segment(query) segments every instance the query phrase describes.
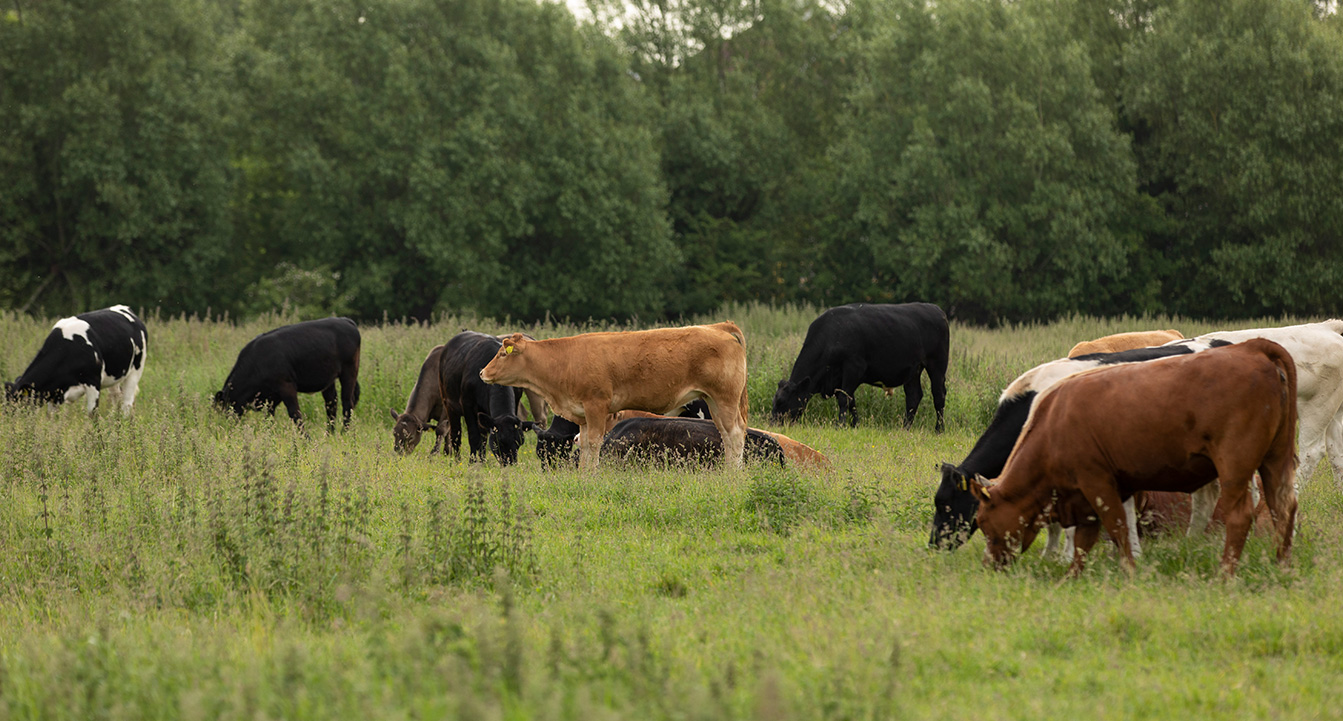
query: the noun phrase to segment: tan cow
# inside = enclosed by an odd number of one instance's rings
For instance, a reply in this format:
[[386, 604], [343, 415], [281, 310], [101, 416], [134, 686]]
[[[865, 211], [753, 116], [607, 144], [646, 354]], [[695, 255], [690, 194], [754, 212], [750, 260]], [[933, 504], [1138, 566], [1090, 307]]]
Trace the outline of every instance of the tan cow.
[[1172, 330], [1130, 332], [1114, 334], [1090, 341], [1079, 342], [1070, 350], [1067, 357], [1071, 358], [1096, 353], [1110, 353], [1146, 347], [1163, 345], [1171, 341], [1183, 339], [1183, 335], [1178, 331]]
[[[693, 400], [704, 398], [724, 444], [725, 456], [734, 467], [742, 467], [747, 422], [746, 357], [743, 332], [731, 321], [709, 325], [622, 332], [600, 332], [543, 340], [529, 340], [519, 333], [506, 338], [497, 354], [479, 373], [484, 382], [519, 387], [539, 393], [550, 405], [553, 411], [580, 426], [580, 467], [596, 468], [608, 417], [626, 408], [666, 414]], [[589, 421], [596, 421], [598, 432], [586, 432]]]

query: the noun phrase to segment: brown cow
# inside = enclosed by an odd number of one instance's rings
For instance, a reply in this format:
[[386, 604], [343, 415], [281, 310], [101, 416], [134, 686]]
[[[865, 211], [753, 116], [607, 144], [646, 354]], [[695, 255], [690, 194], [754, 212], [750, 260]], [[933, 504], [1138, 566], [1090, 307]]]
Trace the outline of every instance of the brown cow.
[[1128, 332], [1110, 335], [1095, 340], [1079, 342], [1069, 352], [1067, 357], [1070, 358], [1097, 353], [1110, 353], [1161, 345], [1184, 337], [1180, 332], [1173, 330]]
[[601, 332], [544, 340], [530, 340], [517, 333], [504, 340], [499, 352], [479, 373], [484, 382], [520, 387], [537, 392], [549, 403], [553, 411], [580, 426], [580, 467], [596, 468], [602, 440], [602, 432], [586, 432], [586, 425], [594, 419], [604, 432], [609, 415], [628, 408], [666, 414], [694, 399], [704, 398], [724, 444], [725, 456], [734, 467], [742, 467], [747, 422], [746, 357], [743, 332], [731, 321], [710, 325], [622, 332]]
[[1284, 563], [1289, 555], [1297, 503], [1295, 494], [1296, 370], [1291, 355], [1274, 342], [1258, 339], [1199, 353], [1084, 372], [1063, 381], [1038, 397], [1026, 426], [996, 485], [978, 477], [971, 489], [981, 502], [976, 519], [987, 540], [986, 561], [1001, 567], [1032, 542], [1039, 528], [1051, 521], [1078, 528], [1071, 574], [1079, 574], [1103, 524], [1119, 548], [1122, 565], [1131, 572], [1134, 567], [1122, 499], [1140, 490], [1191, 492], [1219, 478], [1227, 529], [1221, 569], [1228, 575], [1233, 574], [1253, 519], [1250, 484], [1258, 469], [1278, 537], [1278, 559]]

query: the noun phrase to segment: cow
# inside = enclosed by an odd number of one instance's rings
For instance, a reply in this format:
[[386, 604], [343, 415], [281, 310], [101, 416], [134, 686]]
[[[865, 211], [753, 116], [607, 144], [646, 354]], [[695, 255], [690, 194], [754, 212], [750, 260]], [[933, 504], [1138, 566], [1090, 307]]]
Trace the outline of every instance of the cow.
[[823, 398], [835, 397], [838, 405], [838, 420], [841, 426], [847, 421], [851, 427], [857, 424], [855, 393], [859, 385], [868, 384], [888, 389], [903, 385], [905, 396], [905, 428], [911, 427], [923, 394], [919, 377], [924, 370], [928, 374], [936, 416], [936, 431], [944, 430], [945, 381], [949, 355], [949, 327], [945, 313], [938, 306], [925, 303], [893, 304], [870, 304], [856, 303], [828, 309], [811, 323], [789, 377], [779, 381], [772, 408], [772, 420], [776, 423], [799, 420], [811, 396], [818, 394]]
[[[1213, 332], [1196, 336], [1192, 342], [1211, 343], [1239, 343], [1249, 339], [1262, 338], [1273, 341], [1284, 347], [1294, 360], [1298, 375], [1298, 448], [1301, 458], [1297, 479], [1302, 482], [1308, 481], [1319, 462], [1327, 456], [1331, 463], [1336, 479], [1343, 479], [1343, 320], [1333, 319], [1321, 322], [1273, 328]], [[1202, 515], [1194, 522], [1206, 525], [1207, 515]]]
[[[955, 550], [978, 530], [973, 520], [979, 504], [969, 488], [970, 481], [977, 475], [996, 477], [1002, 470], [1038, 395], [1068, 376], [1108, 365], [1147, 362], [1206, 350], [1214, 342], [1186, 341], [1166, 346], [1144, 347], [1113, 353], [1094, 354], [1049, 362], [1032, 368], [1015, 379], [1001, 394], [993, 418], [972, 449], [959, 465], [940, 464], [941, 479], [934, 498], [934, 520], [929, 542], [929, 547]], [[1049, 550], [1056, 549], [1057, 535], [1052, 529]], [[1137, 547], [1136, 524], [1131, 530], [1131, 542]], [[1205, 495], [1200, 497], [1200, 503], [1207, 504], [1215, 500], [1215, 496], [1210, 499]], [[1216, 341], [1217, 345], [1228, 345], [1222, 341]]]
[[664, 414], [700, 397], [705, 400], [723, 441], [729, 465], [742, 467], [748, 413], [745, 336], [731, 321], [708, 325], [621, 332], [600, 332], [543, 340], [529, 340], [519, 333], [509, 337], [479, 375], [487, 383], [520, 387], [536, 392], [550, 404], [553, 411], [580, 426], [580, 466], [587, 469], [598, 467], [602, 434], [594, 431], [604, 430], [609, 415], [628, 408]]
[[454, 456], [460, 458], [461, 422], [465, 422], [471, 461], [484, 461], [486, 445], [503, 466], [516, 464], [519, 450], [523, 443], [525, 430], [537, 430], [541, 427], [533, 421], [523, 421], [518, 415], [519, 389], [509, 385], [488, 384], [482, 380], [480, 373], [502, 347], [500, 337], [473, 331], [463, 331], [448, 341], [440, 360], [439, 379], [450, 447]]
[[1227, 530], [1221, 565], [1224, 575], [1233, 575], [1253, 519], [1252, 479], [1258, 471], [1277, 535], [1277, 559], [1284, 564], [1289, 558], [1297, 505], [1294, 478], [1296, 467], [1297, 371], [1291, 355], [1275, 342], [1257, 339], [1158, 362], [1114, 365], [1070, 376], [1039, 396], [1019, 440], [996, 483], [977, 475], [969, 487], [980, 503], [975, 519], [986, 540], [985, 563], [1001, 568], [1029, 545], [1047, 520], [1076, 527], [1076, 551], [1069, 574], [1078, 575], [1103, 525], [1117, 545], [1122, 566], [1131, 574], [1135, 568], [1122, 501], [1140, 489], [1189, 493], [1219, 479]]
[[[397, 453], [408, 454], [417, 446], [423, 432], [435, 430], [435, 442], [430, 451], [431, 456], [437, 453], [450, 426], [443, 422], [446, 416], [439, 376], [439, 371], [444, 345], [439, 345], [432, 349], [422, 365], [403, 412], [398, 413], [394, 408], [389, 411], [393, 420], [393, 447]], [[545, 402], [534, 395], [527, 393], [518, 398], [516, 414], [521, 420], [545, 419]]]
[[[601, 447], [601, 454], [610, 461], [627, 464], [682, 465], [710, 465], [723, 459], [723, 446], [719, 434], [712, 421], [690, 418], [658, 416], [629, 417], [617, 423], [606, 436]], [[752, 461], [775, 463], [783, 467], [785, 456], [779, 442], [769, 434], [748, 428], [745, 440], [745, 456]]]
[[[536, 430], [537, 443], [536, 452], [543, 470], [557, 468], [564, 464], [577, 466], [577, 442], [580, 430], [578, 425], [557, 414], [553, 417], [550, 427]], [[704, 401], [698, 399], [677, 409], [670, 417], [676, 417], [709, 419], [710, 414]], [[620, 421], [641, 414], [660, 417], [656, 414], [649, 414], [642, 411], [623, 410], [608, 417], [602, 437]]]
[[283, 326], [256, 336], [242, 348], [221, 389], [214, 396], [215, 407], [231, 409], [240, 417], [248, 408], [261, 408], [273, 415], [278, 405], [283, 402], [290, 417], [300, 429], [304, 425], [297, 394], [321, 392], [330, 430], [334, 429], [337, 412], [337, 380], [340, 384], [339, 396], [344, 428], [348, 428], [353, 408], [357, 405], [360, 393], [358, 378], [362, 337], [354, 321], [344, 317], [331, 317]]
[[1170, 330], [1129, 332], [1115, 334], [1089, 341], [1077, 342], [1066, 356], [1070, 358], [1098, 353], [1111, 353], [1138, 348], [1163, 345], [1169, 342], [1181, 340], [1185, 337], [1178, 330]]
[[422, 364], [417, 380], [410, 393], [404, 411], [400, 413], [392, 408], [394, 450], [401, 454], [410, 454], [418, 444], [422, 433], [429, 430], [435, 430], [435, 440], [430, 452], [431, 456], [438, 452], [449, 427], [441, 421], [445, 418], [442, 392], [439, 383], [439, 367], [445, 345], [438, 345], [431, 350]]
[[147, 348], [147, 332], [144, 325], [126, 305], [115, 306], [63, 318], [56, 322], [36, 355], [25, 370], [14, 382], [5, 384], [6, 397], [13, 401], [27, 398], [56, 405], [84, 397], [87, 413], [94, 414], [102, 391], [120, 396], [120, 409], [128, 413], [133, 406], [144, 367]]

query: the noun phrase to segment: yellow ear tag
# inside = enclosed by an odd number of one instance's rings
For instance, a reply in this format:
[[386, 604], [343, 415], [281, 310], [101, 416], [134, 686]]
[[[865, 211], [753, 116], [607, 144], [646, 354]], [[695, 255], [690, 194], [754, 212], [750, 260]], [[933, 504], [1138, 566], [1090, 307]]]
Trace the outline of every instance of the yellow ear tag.
[[516, 346], [506, 346], [504, 349], [504, 354], [509, 355], [516, 351]]
[[968, 480], [963, 476], [960, 480], [960, 489], [963, 491], [968, 491]]

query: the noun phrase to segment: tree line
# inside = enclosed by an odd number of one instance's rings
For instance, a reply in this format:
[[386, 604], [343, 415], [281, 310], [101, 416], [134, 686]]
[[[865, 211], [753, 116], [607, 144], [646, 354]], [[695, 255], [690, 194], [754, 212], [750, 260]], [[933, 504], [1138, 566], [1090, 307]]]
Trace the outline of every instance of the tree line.
[[1327, 2], [1276, 0], [588, 0], [593, 18], [579, 22], [562, 4], [520, 0], [8, 0], [0, 20], [0, 309], [61, 314], [117, 302], [169, 312], [259, 313], [283, 306], [296, 312], [425, 318], [447, 310], [517, 318], [675, 318], [750, 299], [777, 304], [930, 301], [971, 322], [1029, 321], [1069, 314], [1169, 313], [1198, 317], [1337, 314], [1343, 302], [1343, 27]]

